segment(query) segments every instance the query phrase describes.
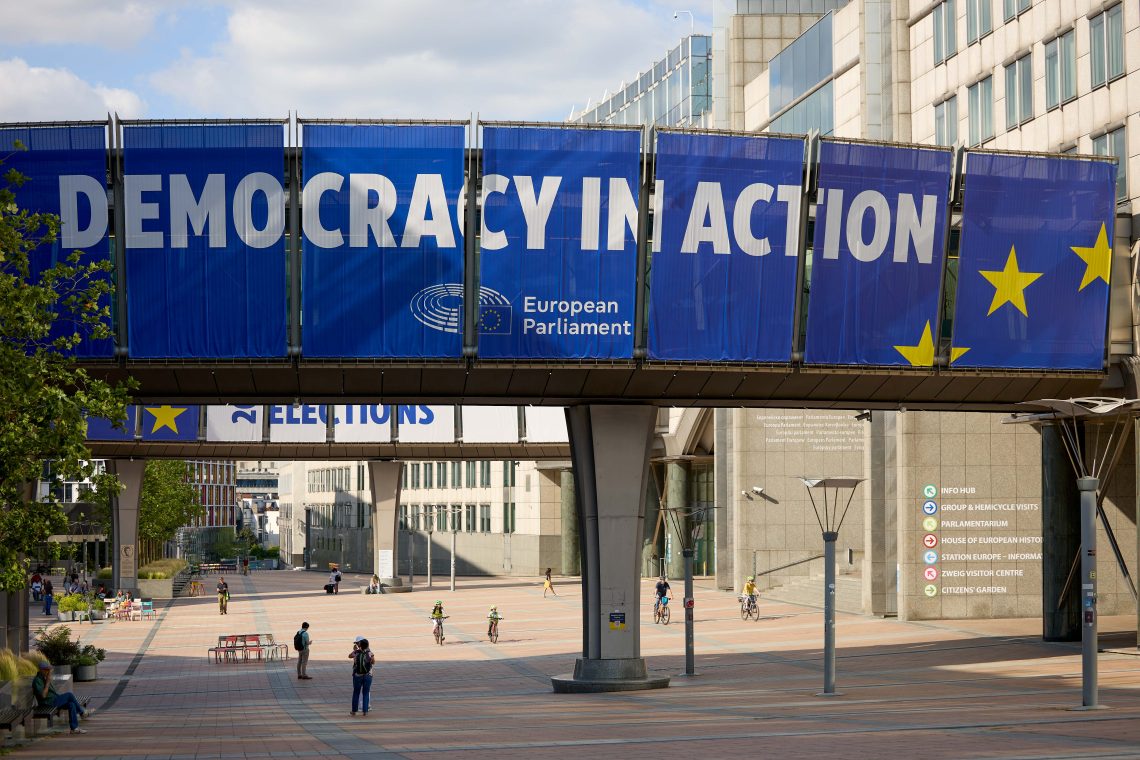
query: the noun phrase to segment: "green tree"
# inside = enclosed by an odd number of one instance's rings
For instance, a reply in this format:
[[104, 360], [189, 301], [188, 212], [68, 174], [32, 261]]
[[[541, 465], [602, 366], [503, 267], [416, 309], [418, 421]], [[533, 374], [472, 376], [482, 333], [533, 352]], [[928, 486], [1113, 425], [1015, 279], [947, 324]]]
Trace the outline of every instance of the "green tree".
[[190, 524], [203, 514], [197, 489], [188, 481], [190, 472], [186, 462], [175, 460], [151, 460], [146, 463], [139, 499], [139, 540], [150, 544], [147, 555], [155, 553], [154, 547], [175, 537], [177, 529]]
[[109, 338], [110, 262], [85, 261], [82, 252], [74, 251], [38, 273], [32, 261], [40, 246], [52, 246], [59, 230], [59, 218], [18, 208], [16, 193], [25, 178], [10, 170], [0, 180], [0, 588], [13, 592], [26, 586], [27, 556], [39, 550], [50, 535], [65, 532], [68, 523], [58, 503], [35, 499], [34, 484], [47, 470], [51, 478], [81, 480], [95, 473], [91, 455], [86, 446], [86, 415], [104, 417], [121, 423], [126, 418], [129, 384], [113, 384], [92, 377], [68, 358], [84, 337]]

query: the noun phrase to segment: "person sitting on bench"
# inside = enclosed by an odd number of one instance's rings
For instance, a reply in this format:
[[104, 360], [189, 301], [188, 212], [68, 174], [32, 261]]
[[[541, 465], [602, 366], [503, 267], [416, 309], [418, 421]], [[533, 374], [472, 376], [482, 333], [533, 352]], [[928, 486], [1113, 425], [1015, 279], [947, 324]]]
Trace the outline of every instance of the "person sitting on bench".
[[91, 717], [94, 712], [93, 708], [84, 710], [72, 692], [66, 692], [61, 694], [56, 691], [52, 682], [52, 665], [44, 660], [39, 666], [39, 671], [32, 683], [33, 693], [38, 707], [53, 710], [67, 708], [69, 715], [69, 722], [71, 733], [78, 734], [87, 733], [84, 729], [79, 728], [78, 722], [80, 715], [85, 719]]

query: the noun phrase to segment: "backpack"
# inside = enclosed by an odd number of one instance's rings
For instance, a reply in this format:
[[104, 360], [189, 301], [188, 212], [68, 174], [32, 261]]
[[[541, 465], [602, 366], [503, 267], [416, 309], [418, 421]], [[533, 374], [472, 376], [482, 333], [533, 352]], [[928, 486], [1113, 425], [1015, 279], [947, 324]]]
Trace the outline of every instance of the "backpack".
[[353, 674], [357, 674], [362, 675], [370, 673], [373, 664], [368, 651], [358, 651], [354, 657]]
[[342, 578], [341, 574], [338, 572], [335, 577], [335, 581], [338, 583], [341, 582]]
[[295, 633], [293, 641], [294, 649], [297, 651], [304, 651], [304, 638], [302, 634], [302, 630]]

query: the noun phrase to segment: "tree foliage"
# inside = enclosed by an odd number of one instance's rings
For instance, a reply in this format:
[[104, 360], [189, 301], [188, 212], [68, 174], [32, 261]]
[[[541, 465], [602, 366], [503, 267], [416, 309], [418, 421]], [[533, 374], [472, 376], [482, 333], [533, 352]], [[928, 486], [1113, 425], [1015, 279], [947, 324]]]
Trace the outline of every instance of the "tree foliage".
[[58, 503], [36, 501], [34, 485], [50, 462], [50, 477], [78, 481], [93, 474], [92, 456], [86, 446], [86, 415], [125, 421], [129, 387], [95, 379], [68, 358], [84, 337], [109, 338], [110, 262], [85, 261], [81, 251], [70, 253], [38, 272], [33, 258], [50, 250], [59, 230], [58, 217], [23, 210], [16, 204], [16, 191], [25, 179], [11, 170], [0, 181], [0, 589], [17, 590], [26, 586], [27, 554], [36, 552], [51, 534], [65, 532], [68, 523]]
[[203, 514], [197, 490], [189, 481], [189, 469], [186, 462], [173, 460], [151, 460], [146, 463], [140, 494], [138, 531], [140, 540], [163, 542], [174, 538], [178, 528], [188, 525]]

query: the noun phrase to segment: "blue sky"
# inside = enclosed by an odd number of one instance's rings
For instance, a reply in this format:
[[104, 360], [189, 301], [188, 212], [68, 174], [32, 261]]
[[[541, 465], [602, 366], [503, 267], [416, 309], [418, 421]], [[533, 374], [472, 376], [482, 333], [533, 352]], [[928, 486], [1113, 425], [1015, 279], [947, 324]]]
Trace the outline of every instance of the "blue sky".
[[[689, 33], [689, 16], [673, 17], [678, 5], [670, 0], [452, 0], [445, 2], [349, 0], [321, 3], [302, 0], [36, 0], [0, 24], [0, 122], [103, 118], [109, 110], [127, 118], [275, 117], [296, 109], [302, 117], [381, 118], [465, 118], [473, 112], [485, 119], [558, 120], [640, 73]], [[709, 34], [714, 0], [691, 0], [682, 5], [694, 13], [696, 31]]]

